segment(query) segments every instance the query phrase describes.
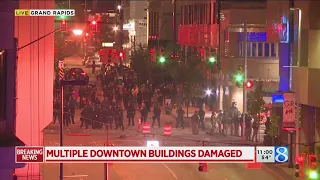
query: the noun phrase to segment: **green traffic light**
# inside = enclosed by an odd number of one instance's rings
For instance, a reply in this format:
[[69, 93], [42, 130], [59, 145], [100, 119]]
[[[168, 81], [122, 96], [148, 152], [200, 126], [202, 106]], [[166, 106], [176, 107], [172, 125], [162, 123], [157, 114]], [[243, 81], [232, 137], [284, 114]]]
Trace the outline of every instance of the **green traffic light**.
[[312, 180], [318, 179], [319, 177], [317, 172], [315, 171], [310, 171], [309, 174], [309, 178]]
[[160, 57], [159, 61], [160, 63], [164, 63], [166, 61], [164, 57]]
[[60, 16], [60, 19], [66, 19], [66, 16]]
[[235, 77], [235, 81], [237, 82], [241, 82], [245, 79], [244, 78], [242, 74], [237, 74]]
[[210, 64], [211, 63], [217, 62], [216, 61], [215, 57], [210, 57], [209, 60]]

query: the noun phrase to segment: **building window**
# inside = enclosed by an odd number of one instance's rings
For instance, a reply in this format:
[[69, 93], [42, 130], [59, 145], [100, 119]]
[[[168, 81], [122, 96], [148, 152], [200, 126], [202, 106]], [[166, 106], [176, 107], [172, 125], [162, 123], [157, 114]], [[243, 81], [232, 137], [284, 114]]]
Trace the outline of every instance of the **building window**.
[[257, 56], [257, 43], [252, 43], [252, 56], [255, 57]]
[[[278, 49], [277, 43], [262, 43], [252, 42], [248, 42], [247, 47], [247, 56], [250, 57], [277, 57], [277, 53]], [[243, 57], [244, 47], [244, 42], [240, 42], [239, 45], [238, 53], [240, 57]]]
[[263, 56], [263, 44], [262, 43], [258, 43], [258, 56], [261, 57]]
[[276, 57], [276, 47], [275, 43], [271, 43], [271, 57]]
[[270, 44], [269, 43], [265, 43], [264, 46], [264, 51], [265, 49], [264, 53], [264, 57], [269, 57], [270, 55]]
[[251, 54], [252, 50], [252, 45], [253, 44], [249, 43], [247, 45], [247, 56], [250, 57], [252, 56], [252, 52]]

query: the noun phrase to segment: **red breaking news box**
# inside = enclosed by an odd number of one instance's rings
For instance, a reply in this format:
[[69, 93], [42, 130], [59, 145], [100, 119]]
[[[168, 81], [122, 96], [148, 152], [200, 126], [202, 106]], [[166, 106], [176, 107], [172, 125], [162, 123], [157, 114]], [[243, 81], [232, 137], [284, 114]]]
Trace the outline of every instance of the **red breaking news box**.
[[37, 163], [44, 162], [44, 148], [42, 147], [16, 147], [16, 163]]

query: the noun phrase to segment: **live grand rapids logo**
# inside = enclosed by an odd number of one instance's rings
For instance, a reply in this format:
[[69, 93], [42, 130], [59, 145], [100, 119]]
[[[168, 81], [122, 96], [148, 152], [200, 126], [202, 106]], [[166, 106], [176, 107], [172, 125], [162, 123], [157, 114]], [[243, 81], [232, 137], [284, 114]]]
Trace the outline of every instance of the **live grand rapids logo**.
[[15, 12], [15, 16], [75, 16], [75, 10], [73, 9], [49, 9], [45, 10], [35, 9], [28, 10], [24, 9], [16, 9]]

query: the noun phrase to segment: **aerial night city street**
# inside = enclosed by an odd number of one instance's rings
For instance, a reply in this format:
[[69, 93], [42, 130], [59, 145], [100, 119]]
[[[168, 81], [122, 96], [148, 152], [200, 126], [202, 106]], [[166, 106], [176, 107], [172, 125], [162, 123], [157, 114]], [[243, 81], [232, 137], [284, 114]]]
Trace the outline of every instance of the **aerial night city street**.
[[246, 180], [250, 179], [267, 180], [320, 180], [319, 162], [320, 145], [320, 65], [319, 56], [320, 22], [319, 0], [150, 0], [1, 0], [0, 5], [0, 18], [2, 25], [0, 32], [0, 180], [197, 180]]

